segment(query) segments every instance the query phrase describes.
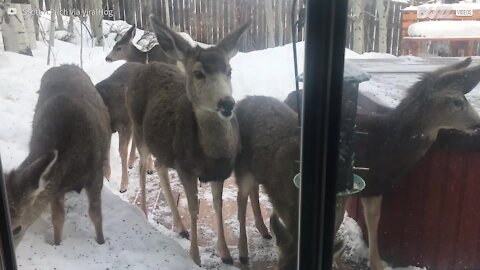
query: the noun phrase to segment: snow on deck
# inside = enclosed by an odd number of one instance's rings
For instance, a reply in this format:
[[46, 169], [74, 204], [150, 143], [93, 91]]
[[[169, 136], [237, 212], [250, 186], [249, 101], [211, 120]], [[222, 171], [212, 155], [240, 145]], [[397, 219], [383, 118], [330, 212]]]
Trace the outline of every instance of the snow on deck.
[[440, 21], [430, 21], [418, 22], [410, 25], [408, 29], [408, 33], [409, 37], [441, 38], [480, 38], [480, 21], [463, 21], [445, 20]]

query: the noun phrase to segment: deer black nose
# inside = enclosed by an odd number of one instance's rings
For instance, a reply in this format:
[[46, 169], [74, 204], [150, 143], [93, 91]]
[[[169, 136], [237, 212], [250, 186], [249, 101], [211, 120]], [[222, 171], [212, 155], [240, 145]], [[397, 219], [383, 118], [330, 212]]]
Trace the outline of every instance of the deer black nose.
[[106, 62], [112, 62], [112, 59], [111, 58], [107, 56], [105, 59]]
[[223, 97], [218, 103], [218, 108], [222, 115], [226, 117], [230, 117], [234, 108], [235, 104], [235, 100], [231, 97]]

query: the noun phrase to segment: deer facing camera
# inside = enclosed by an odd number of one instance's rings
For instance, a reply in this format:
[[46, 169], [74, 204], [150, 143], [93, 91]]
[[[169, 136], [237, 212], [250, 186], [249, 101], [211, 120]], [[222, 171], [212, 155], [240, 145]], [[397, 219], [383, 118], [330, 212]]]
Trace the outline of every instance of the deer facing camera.
[[15, 8], [7, 8], [7, 14], [10, 15], [16, 15], [17, 13], [17, 9]]

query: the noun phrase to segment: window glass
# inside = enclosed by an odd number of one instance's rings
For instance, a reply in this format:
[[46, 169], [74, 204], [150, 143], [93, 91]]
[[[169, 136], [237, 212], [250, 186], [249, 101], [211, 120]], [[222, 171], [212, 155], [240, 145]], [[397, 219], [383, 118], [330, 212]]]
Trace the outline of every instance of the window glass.
[[[294, 183], [294, 177], [299, 173], [300, 147], [300, 125], [298, 113], [301, 96], [296, 94], [296, 77], [303, 73], [305, 41], [303, 1], [150, 0], [142, 1], [110, 0], [81, 1], [41, 0], [0, 4], [1, 41], [0, 48], [0, 141], [11, 220], [11, 228], [19, 269], [192, 269], [216, 269], [249, 268], [256, 269], [295, 268], [299, 190]], [[296, 63], [292, 41], [296, 41]]]

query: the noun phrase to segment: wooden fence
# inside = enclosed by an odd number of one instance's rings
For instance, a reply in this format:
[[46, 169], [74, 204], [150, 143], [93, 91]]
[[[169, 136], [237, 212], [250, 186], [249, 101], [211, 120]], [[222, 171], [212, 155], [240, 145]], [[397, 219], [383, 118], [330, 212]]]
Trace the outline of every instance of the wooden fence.
[[[111, 11], [112, 17], [106, 15], [103, 19], [114, 20], [124, 20], [131, 24], [135, 24], [141, 29], [149, 29], [148, 14], [153, 13], [158, 15], [164, 23], [177, 30], [187, 32], [197, 41], [212, 44], [221, 39], [228, 33], [248, 20], [251, 20], [252, 24], [246, 36], [246, 41], [240, 51], [247, 51], [263, 49], [270, 47], [284, 45], [292, 42], [291, 27], [291, 16], [292, 0], [103, 0], [103, 9]], [[388, 12], [388, 36], [387, 40], [388, 52], [399, 56], [401, 40], [401, 10], [408, 4], [391, 1]], [[378, 19], [375, 1], [368, 1], [365, 12], [365, 51], [370, 52], [378, 51]], [[347, 31], [347, 48], [353, 48], [353, 21], [349, 21]], [[90, 0], [60, 0], [62, 8], [70, 8], [69, 3], [73, 3], [73, 7], [78, 7], [82, 1]], [[40, 7], [44, 6], [46, 10], [50, 10], [50, 0], [40, 0]], [[269, 44], [269, 31], [273, 31], [273, 46], [271, 39]], [[303, 4], [303, 0], [299, 0], [296, 8], [298, 15], [299, 6]], [[298, 40], [304, 40], [303, 33], [299, 33]], [[272, 7], [267, 10], [265, 2], [271, 3]]]
[[[406, 3], [390, 1], [388, 13], [387, 24], [387, 52], [396, 55], [400, 55], [401, 51], [401, 35], [402, 25], [401, 10], [409, 5]], [[365, 23], [364, 27], [365, 33], [364, 39], [366, 52], [378, 52], [379, 41], [378, 37], [379, 33], [379, 27], [378, 16], [375, 1], [368, 1], [364, 14], [365, 14], [364, 19]], [[353, 48], [353, 33], [354, 25], [353, 21], [349, 21], [347, 31], [347, 48]]]

